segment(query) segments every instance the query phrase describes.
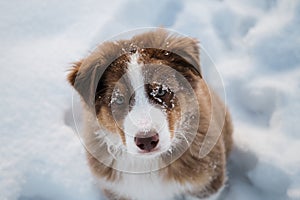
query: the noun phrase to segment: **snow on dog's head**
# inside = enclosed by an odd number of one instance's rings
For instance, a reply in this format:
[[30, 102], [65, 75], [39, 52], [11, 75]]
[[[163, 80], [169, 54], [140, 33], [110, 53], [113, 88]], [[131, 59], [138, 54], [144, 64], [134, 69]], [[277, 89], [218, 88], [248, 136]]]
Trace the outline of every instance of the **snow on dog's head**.
[[191, 123], [191, 119], [197, 118], [198, 104], [193, 91], [197, 88], [197, 82], [201, 77], [199, 62], [199, 50], [196, 40], [186, 37], [179, 37], [170, 35], [162, 29], [138, 35], [129, 40], [122, 40], [115, 42], [107, 42], [101, 45], [89, 56], [76, 64], [69, 75], [69, 81], [81, 95], [87, 106], [88, 112], [90, 116], [89, 120], [90, 128], [95, 134], [85, 136], [87, 148], [91, 148], [93, 152], [99, 152], [103, 145], [108, 150], [108, 154], [115, 155], [119, 152], [125, 152], [143, 157], [153, 157], [182, 148], [188, 144], [193, 134], [185, 134], [182, 127], [185, 123], [189, 123], [188, 132], [192, 129], [197, 130]]

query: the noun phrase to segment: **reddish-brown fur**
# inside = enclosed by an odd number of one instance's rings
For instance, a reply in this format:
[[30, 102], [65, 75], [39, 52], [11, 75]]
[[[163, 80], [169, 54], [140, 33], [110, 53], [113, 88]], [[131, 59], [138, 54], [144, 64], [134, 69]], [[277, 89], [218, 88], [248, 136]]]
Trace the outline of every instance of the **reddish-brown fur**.
[[[99, 80], [94, 80], [97, 75], [104, 73], [100, 69], [109, 66], [119, 66], [111, 70], [106, 73], [107, 78], [105, 84], [109, 87], [119, 80], [124, 70], [115, 71], [114, 69], [122, 69], [128, 61], [128, 56], [131, 52], [140, 51], [140, 62], [147, 64], [159, 63], [173, 68], [179, 71], [191, 84], [197, 96], [197, 99], [200, 105], [200, 118], [198, 126], [198, 133], [186, 151], [175, 161], [166, 167], [159, 170], [159, 173], [165, 182], [175, 181], [182, 185], [187, 184], [192, 184], [194, 189], [185, 192], [196, 197], [203, 198], [215, 193], [226, 182], [226, 160], [230, 152], [232, 145], [232, 133], [233, 131], [229, 114], [225, 114], [225, 122], [222, 128], [222, 133], [213, 149], [204, 157], [199, 157], [199, 150], [205, 138], [209, 126], [217, 126], [220, 124], [210, 124], [219, 122], [211, 122], [211, 115], [219, 113], [212, 113], [212, 105], [221, 111], [227, 110], [219, 99], [209, 88], [202, 78], [200, 67], [199, 54], [199, 48], [196, 40], [185, 37], [180, 37], [170, 36], [165, 30], [159, 29], [156, 31], [146, 33], [133, 37], [130, 41], [125, 40], [114, 43], [108, 42], [101, 45], [89, 56], [81, 61], [76, 63], [68, 77], [69, 81], [82, 96], [86, 106], [85, 108], [89, 116], [97, 116], [100, 123], [113, 133], [119, 134], [125, 145], [125, 139], [123, 131], [115, 124], [106, 96], [101, 96], [94, 105], [96, 87]], [[87, 156], [91, 170], [98, 177], [107, 181], [113, 182], [122, 179], [122, 172], [118, 171], [113, 168], [115, 160], [111, 159], [110, 166], [103, 164], [91, 153], [87, 151]], [[99, 143], [92, 131], [98, 129], [93, 125], [89, 125], [92, 127], [87, 127], [85, 135], [85, 142], [88, 148], [104, 157], [110, 158], [110, 155], [105, 147], [101, 148], [97, 145]], [[173, 135], [174, 125], [180, 117], [181, 107], [189, 105], [181, 105], [167, 111], [170, 131]], [[117, 191], [110, 191], [105, 188], [105, 193], [109, 199], [114, 199], [114, 193]], [[175, 98], [184, 99], [187, 98], [183, 92], [179, 92]], [[89, 86], [90, 90], [84, 90], [81, 85]], [[174, 54], [166, 56], [166, 51]], [[75, 83], [80, 81], [80, 85]], [[216, 101], [212, 101], [212, 96]], [[121, 120], [116, 123], [122, 123]]]

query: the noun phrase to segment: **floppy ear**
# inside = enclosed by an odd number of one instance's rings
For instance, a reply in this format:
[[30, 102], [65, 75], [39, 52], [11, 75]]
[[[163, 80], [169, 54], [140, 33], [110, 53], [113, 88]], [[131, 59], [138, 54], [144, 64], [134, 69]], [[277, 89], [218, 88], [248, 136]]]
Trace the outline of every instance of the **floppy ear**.
[[72, 86], [74, 87], [75, 81], [79, 71], [80, 67], [82, 64], [83, 60], [81, 60], [77, 62], [74, 62], [71, 69], [70, 68], [70, 73], [68, 74], [67, 79]]
[[200, 61], [200, 56], [199, 43], [197, 39], [195, 39], [187, 37], [172, 37], [171, 35], [170, 39], [171, 38], [169, 46], [170, 50], [171, 51], [181, 56], [191, 64], [198, 73], [201, 77], [202, 76], [201, 72]]
[[95, 96], [97, 88], [98, 83], [105, 70], [105, 68], [100, 66], [102, 65], [98, 62], [95, 62], [91, 64], [88, 64], [83, 61], [85, 60], [80, 60], [82, 61], [75, 62], [72, 67], [69, 74], [68, 73], [67, 79], [70, 83], [80, 95], [81, 97], [84, 101], [90, 108], [94, 108], [95, 100]]
[[92, 77], [91, 75], [92, 67], [89, 67], [87, 68], [83, 66], [83, 62], [84, 60], [83, 59], [79, 61], [73, 63], [71, 70], [70, 68], [70, 72], [67, 76], [67, 79], [69, 82], [80, 95], [83, 100], [89, 105], [92, 103], [91, 98], [91, 89]]

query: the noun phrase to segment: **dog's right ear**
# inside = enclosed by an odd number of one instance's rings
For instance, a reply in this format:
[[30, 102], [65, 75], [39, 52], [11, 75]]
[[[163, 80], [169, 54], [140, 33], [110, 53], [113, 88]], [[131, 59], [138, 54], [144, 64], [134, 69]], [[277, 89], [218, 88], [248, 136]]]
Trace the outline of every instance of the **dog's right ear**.
[[67, 78], [70, 84], [74, 87], [74, 86], [76, 79], [77, 76], [81, 65], [82, 65], [83, 60], [79, 60], [81, 61], [74, 62], [71, 69], [70, 68], [70, 72], [67, 77]]
[[98, 83], [104, 72], [105, 68], [101, 67], [101, 65], [99, 62], [95, 62], [91, 64], [85, 63], [85, 60], [80, 60], [80, 61], [73, 63], [73, 65], [68, 75], [67, 74], [67, 79], [69, 82], [80, 95], [86, 104], [92, 108], [93, 108], [95, 100], [95, 96]]
[[91, 73], [86, 69], [91, 69], [93, 68], [89, 68], [83, 67], [83, 63], [84, 61], [83, 59], [81, 60], [76, 62], [75, 61], [71, 67], [69, 74], [67, 75], [67, 79], [69, 82], [80, 95], [83, 100], [88, 104], [92, 103], [91, 102], [90, 99], [91, 91], [90, 93], [91, 87], [91, 80], [92, 78]]

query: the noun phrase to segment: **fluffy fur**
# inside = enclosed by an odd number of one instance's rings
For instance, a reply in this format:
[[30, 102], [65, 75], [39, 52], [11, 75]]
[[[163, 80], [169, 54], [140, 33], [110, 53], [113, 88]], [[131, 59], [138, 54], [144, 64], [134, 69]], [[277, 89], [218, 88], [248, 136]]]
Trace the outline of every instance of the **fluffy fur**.
[[[138, 35], [129, 40], [123, 40], [115, 42], [107, 42], [101, 45], [87, 57], [74, 64], [69, 74], [68, 79], [81, 96], [84, 102], [85, 120], [84, 142], [86, 146], [88, 163], [92, 171], [98, 179], [101, 188], [108, 199], [137, 200], [165, 200], [172, 199], [178, 196], [188, 196], [197, 199], [207, 198], [220, 192], [226, 181], [226, 161], [232, 146], [232, 127], [230, 117], [223, 103], [207, 85], [201, 75], [198, 44], [195, 39], [175, 36], [162, 29]], [[133, 138], [142, 130], [147, 133], [152, 131], [159, 134], [160, 139], [157, 150], [148, 153], [142, 152], [135, 146]], [[166, 94], [158, 98], [155, 93], [160, 86]], [[184, 126], [185, 121], [181, 120], [188, 115], [189, 126]], [[205, 154], [199, 154], [200, 148], [207, 147]], [[204, 141], [208, 144], [214, 143], [208, 147], [203, 145]], [[186, 82], [182, 83], [180, 78], [184, 78]], [[195, 134], [190, 134], [191, 130], [195, 130]], [[185, 88], [191, 87], [192, 92]]]

